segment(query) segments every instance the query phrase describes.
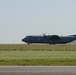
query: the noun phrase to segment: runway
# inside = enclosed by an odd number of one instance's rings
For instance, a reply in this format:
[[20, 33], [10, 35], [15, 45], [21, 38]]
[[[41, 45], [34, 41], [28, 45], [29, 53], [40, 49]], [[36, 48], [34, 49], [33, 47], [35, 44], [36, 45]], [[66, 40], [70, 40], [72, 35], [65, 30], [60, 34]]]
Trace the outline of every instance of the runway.
[[76, 66], [0, 66], [0, 75], [76, 75]]

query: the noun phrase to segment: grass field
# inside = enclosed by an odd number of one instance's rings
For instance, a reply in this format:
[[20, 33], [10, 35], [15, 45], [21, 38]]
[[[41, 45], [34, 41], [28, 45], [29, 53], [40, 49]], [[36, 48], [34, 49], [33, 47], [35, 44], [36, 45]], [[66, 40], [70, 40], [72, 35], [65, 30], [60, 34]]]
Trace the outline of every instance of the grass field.
[[73, 65], [71, 66], [76, 65], [76, 45], [45, 45], [47, 44], [43, 45], [36, 45], [32, 44], [34, 45], [30, 45], [20, 44], [22, 45], [18, 44], [13, 44], [15, 45], [11, 44], [1, 44], [0, 47], [0, 65]]
[[37, 51], [42, 50], [40, 51], [44, 50], [42, 51], [47, 50], [45, 51], [49, 50], [51, 51], [54, 50], [58, 50], [56, 51], [63, 50], [68, 51], [72, 51], [76, 50], [76, 45], [71, 45], [67, 44], [63, 45], [65, 44], [60, 45], [59, 43], [59, 45], [55, 45], [43, 44], [39, 45], [41, 44], [34, 44], [30, 45], [22, 44], [0, 44], [0, 50], [21, 50], [21, 51], [25, 50], [23, 51], [27, 50], [25, 51], [30, 50], [35, 50], [33, 51], [37, 50], [35, 51], [39, 50]]

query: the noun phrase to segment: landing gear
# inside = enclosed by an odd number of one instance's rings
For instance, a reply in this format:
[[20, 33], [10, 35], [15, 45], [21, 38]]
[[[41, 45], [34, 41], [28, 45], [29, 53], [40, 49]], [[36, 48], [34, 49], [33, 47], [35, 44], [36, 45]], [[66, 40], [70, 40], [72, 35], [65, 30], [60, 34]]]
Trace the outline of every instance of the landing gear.
[[29, 45], [31, 43], [26, 43]]

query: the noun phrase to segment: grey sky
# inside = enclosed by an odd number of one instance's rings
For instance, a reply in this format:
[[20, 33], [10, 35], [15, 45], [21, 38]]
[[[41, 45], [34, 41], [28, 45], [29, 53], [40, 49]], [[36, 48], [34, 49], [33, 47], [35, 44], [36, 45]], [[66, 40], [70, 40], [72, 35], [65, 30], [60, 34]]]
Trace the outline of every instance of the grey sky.
[[53, 34], [60, 35], [65, 35], [76, 34], [76, 0], [0, 0], [0, 43], [22, 43], [21, 39], [25, 37], [27, 35], [40, 35], [44, 33], [51, 35]]

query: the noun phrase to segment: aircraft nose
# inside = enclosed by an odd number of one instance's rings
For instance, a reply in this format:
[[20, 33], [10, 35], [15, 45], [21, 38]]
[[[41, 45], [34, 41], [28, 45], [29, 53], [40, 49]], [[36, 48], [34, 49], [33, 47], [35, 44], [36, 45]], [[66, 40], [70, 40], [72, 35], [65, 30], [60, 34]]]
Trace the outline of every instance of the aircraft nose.
[[21, 40], [24, 42], [27, 42], [28, 40], [29, 39], [25, 38]]
[[24, 39], [21, 40], [24, 42]]

